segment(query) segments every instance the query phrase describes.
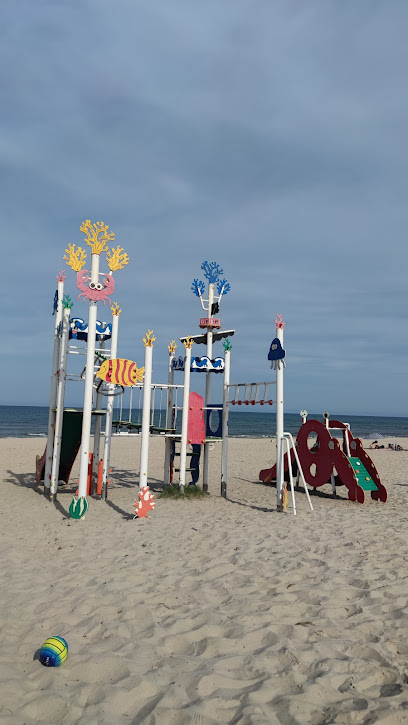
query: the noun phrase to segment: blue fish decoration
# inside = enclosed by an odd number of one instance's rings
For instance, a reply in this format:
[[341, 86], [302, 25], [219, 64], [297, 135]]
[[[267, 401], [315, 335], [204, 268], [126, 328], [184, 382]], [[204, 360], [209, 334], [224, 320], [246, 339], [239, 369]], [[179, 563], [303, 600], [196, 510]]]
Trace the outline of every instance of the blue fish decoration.
[[200, 357], [193, 357], [191, 363], [191, 371], [201, 372], [214, 372], [216, 373], [223, 372], [225, 365], [224, 359], [220, 357], [217, 357], [211, 360], [206, 356]]
[[55, 292], [54, 300], [53, 305], [53, 311], [52, 315], [55, 315], [57, 311], [58, 307], [58, 288]]
[[[193, 357], [191, 361], [191, 366], [190, 368], [191, 372], [213, 372], [218, 373], [224, 371], [225, 363], [224, 359], [220, 357], [217, 357], [211, 360], [206, 356], [200, 357]], [[174, 358], [172, 362], [172, 366], [174, 370], [184, 371], [184, 358], [180, 356], [179, 358]]]

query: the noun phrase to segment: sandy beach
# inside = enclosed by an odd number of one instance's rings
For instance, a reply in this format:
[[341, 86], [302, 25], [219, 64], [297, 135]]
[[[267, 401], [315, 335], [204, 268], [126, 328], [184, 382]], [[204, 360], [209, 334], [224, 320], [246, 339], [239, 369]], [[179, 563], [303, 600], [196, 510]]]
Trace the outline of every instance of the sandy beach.
[[[220, 497], [220, 449], [212, 450], [210, 497], [190, 502], [156, 498], [156, 507], [148, 519], [133, 520], [140, 438], [114, 437], [112, 445], [112, 481], [107, 502], [91, 500], [84, 520], [69, 520], [68, 509], [76, 486], [77, 466], [68, 485], [60, 488], [56, 505], [47, 501], [34, 481], [35, 455], [43, 451], [44, 439], [1, 439], [2, 482], [1, 509], [1, 579], [0, 722], [5, 725], [49, 723], [100, 725], [136, 723], [176, 725], [230, 723], [245, 725], [349, 723], [408, 723], [408, 452], [383, 450], [370, 452], [390, 496], [386, 505], [368, 499], [364, 505], [348, 502], [344, 486], [334, 501], [327, 486], [311, 498], [315, 509], [310, 513], [304, 493], [296, 494], [298, 515], [276, 512], [276, 490], [258, 482], [258, 471], [274, 462], [274, 446], [269, 439], [231, 439], [227, 501]], [[40, 645], [50, 635], [62, 635], [69, 643], [69, 659], [60, 669], [46, 668], [36, 659]], [[151, 439], [151, 487], [160, 486], [163, 479], [163, 440]], [[398, 439], [403, 448], [408, 448], [408, 439]]]

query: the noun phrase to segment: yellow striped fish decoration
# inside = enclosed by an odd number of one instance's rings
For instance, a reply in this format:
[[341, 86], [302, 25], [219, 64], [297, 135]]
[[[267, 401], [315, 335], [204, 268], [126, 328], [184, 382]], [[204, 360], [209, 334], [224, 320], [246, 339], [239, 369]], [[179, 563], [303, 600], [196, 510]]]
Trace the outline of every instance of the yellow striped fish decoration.
[[136, 363], [127, 359], [115, 358], [103, 362], [99, 370], [96, 374], [100, 379], [107, 382], [107, 383], [125, 386], [130, 386], [142, 383], [144, 374], [144, 367], [138, 369]]

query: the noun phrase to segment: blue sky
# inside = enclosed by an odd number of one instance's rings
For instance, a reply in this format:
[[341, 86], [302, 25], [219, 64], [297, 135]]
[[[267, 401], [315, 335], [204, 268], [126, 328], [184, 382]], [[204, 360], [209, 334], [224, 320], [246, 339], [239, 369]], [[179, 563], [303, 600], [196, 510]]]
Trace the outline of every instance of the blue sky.
[[[408, 107], [406, 91], [408, 4], [403, 0], [384, 3], [373, 0], [172, 0], [115, 0], [5, 0], [2, 6], [0, 56], [2, 103], [0, 134], [3, 283], [2, 389], [0, 404], [48, 404], [53, 322], [50, 311], [66, 244], [84, 242], [79, 227], [84, 219], [106, 222], [130, 257], [129, 266], [116, 274], [115, 298], [121, 307], [119, 354], [142, 362], [144, 333], [149, 327], [155, 331], [154, 380], [166, 380], [167, 344], [174, 337], [197, 333], [201, 307], [189, 289], [204, 259], [220, 263], [232, 287], [220, 310], [223, 328], [236, 328], [232, 352], [232, 381], [271, 379], [267, 356], [278, 311], [285, 319], [286, 374], [285, 391], [287, 412], [330, 410], [342, 414], [406, 415], [408, 399], [407, 371], [407, 229]], [[68, 269], [67, 291], [76, 298], [74, 273]], [[80, 300], [72, 312], [86, 318], [87, 307]], [[68, 393], [77, 404], [82, 394], [78, 384]]]

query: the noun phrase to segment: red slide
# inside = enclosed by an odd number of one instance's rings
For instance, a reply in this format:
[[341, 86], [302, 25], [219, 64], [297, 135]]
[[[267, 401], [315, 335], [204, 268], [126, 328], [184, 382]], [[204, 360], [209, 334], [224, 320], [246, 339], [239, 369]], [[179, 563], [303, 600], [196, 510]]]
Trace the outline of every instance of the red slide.
[[[268, 469], [261, 470], [259, 474], [259, 478], [262, 482], [267, 483], [276, 482], [276, 464]], [[284, 474], [288, 471], [289, 466], [288, 465], [288, 456], [285, 452], [284, 459]], [[293, 464], [295, 457], [293, 449], [291, 449], [291, 463]]]

